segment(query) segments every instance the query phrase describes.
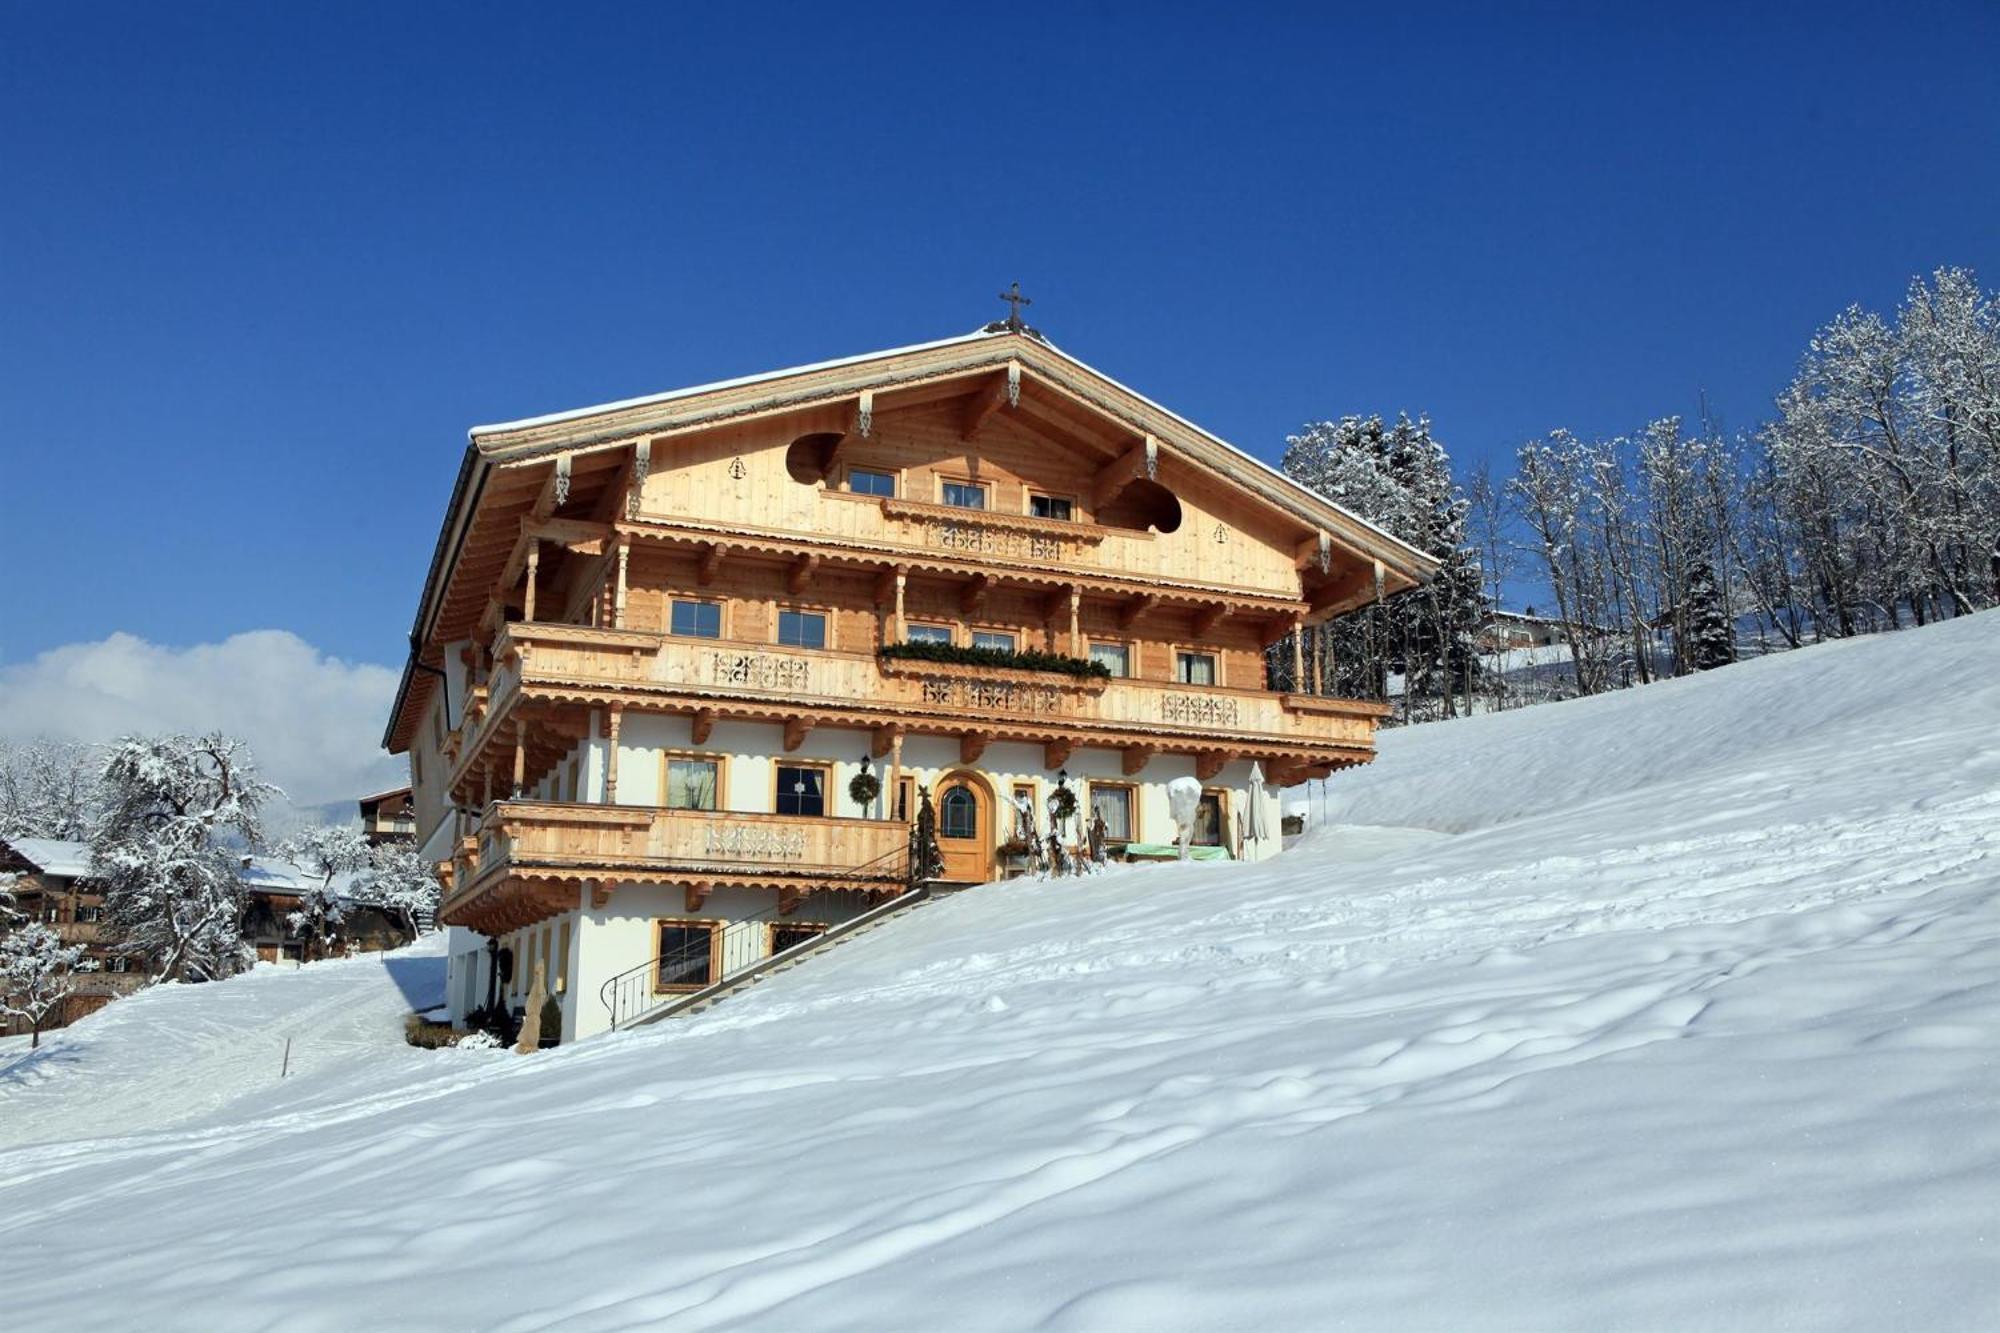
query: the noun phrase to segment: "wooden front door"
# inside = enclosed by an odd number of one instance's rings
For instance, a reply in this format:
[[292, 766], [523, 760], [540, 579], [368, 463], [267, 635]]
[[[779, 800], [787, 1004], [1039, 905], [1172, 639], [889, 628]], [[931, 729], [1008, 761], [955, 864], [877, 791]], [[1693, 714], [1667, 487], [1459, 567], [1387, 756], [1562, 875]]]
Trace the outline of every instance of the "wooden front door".
[[938, 785], [936, 799], [938, 843], [946, 880], [964, 883], [983, 883], [992, 879], [995, 839], [992, 796], [983, 779], [959, 772], [945, 777]]

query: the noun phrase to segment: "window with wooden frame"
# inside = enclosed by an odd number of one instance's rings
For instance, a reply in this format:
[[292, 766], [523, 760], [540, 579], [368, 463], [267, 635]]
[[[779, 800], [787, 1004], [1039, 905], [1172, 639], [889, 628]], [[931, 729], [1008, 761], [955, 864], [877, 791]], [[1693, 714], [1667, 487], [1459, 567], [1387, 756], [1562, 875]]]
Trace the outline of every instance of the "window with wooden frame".
[[897, 478], [895, 473], [881, 470], [851, 467], [847, 471], [846, 489], [852, 494], [882, 497], [894, 497], [897, 492]]
[[777, 641], [778, 645], [814, 649], [825, 649], [828, 645], [828, 631], [829, 617], [825, 612], [801, 608], [780, 608], [777, 617]]
[[914, 643], [925, 642], [949, 644], [954, 643], [954, 633], [952, 627], [947, 625], [910, 622], [905, 626], [905, 641]]
[[776, 764], [773, 809], [777, 814], [807, 817], [822, 817], [826, 815], [832, 765], [823, 763]]
[[825, 924], [804, 922], [771, 922], [768, 928], [768, 954], [773, 956], [810, 941], [825, 933], [828, 928]]
[[676, 754], [671, 752], [662, 754], [660, 788], [663, 806], [670, 809], [712, 811], [719, 809], [719, 793], [721, 788], [722, 766], [720, 757], [697, 752]]
[[1222, 789], [1210, 788], [1203, 791], [1197, 806], [1192, 841], [1193, 845], [1224, 847], [1228, 846], [1228, 793]]
[[1176, 652], [1176, 678], [1179, 683], [1200, 686], [1212, 686], [1218, 684], [1217, 657], [1212, 653], [1184, 650]]
[[1113, 678], [1131, 677], [1131, 646], [1125, 642], [1094, 639], [1089, 640], [1089, 656], [1092, 661], [1102, 664]]
[[686, 992], [700, 989], [718, 979], [721, 966], [720, 952], [723, 922], [716, 920], [661, 919], [655, 922], [656, 956], [654, 987], [656, 992]]
[[1130, 784], [1090, 780], [1089, 786], [1090, 817], [1104, 819], [1106, 841], [1125, 842], [1137, 840], [1137, 790]]
[[1032, 517], [1065, 521], [1073, 521], [1075, 505], [1072, 497], [1032, 492], [1028, 493], [1028, 514]]
[[[1010, 789], [1010, 813], [1009, 838], [1015, 838], [1019, 836], [1022, 817], [1019, 813], [1024, 802], [1029, 819], [1033, 820], [1040, 807], [1037, 782], [1015, 782]], [[1039, 820], [1034, 824], [1039, 829]]]
[[1011, 653], [1016, 651], [1018, 643], [1017, 636], [1012, 632], [993, 630], [974, 630], [971, 635], [972, 646]]
[[975, 510], [988, 509], [986, 484], [964, 480], [940, 479], [940, 500], [944, 505]]
[[895, 820], [906, 822], [913, 818], [916, 807], [915, 780], [911, 777], [903, 777], [898, 780], [895, 803]]
[[673, 598], [670, 605], [669, 631], [673, 636], [717, 639], [722, 636], [722, 605], [717, 601]]

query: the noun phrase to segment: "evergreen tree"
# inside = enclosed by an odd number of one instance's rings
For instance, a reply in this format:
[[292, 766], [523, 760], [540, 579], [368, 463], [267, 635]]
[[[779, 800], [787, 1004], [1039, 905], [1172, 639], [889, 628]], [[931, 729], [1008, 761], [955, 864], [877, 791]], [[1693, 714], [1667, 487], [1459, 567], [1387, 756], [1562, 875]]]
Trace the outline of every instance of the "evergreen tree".
[[1688, 637], [1685, 651], [1686, 659], [1694, 670], [1701, 671], [1728, 664], [1735, 660], [1734, 639], [1730, 616], [1717, 584], [1712, 567], [1705, 561], [1693, 563], [1688, 570], [1682, 620]]

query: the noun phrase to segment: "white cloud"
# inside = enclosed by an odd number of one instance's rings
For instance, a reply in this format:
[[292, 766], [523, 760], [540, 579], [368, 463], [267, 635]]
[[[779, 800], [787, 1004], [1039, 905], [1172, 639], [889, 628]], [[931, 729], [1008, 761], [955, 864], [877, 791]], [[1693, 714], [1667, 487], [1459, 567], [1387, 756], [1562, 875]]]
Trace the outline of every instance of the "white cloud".
[[18, 664], [0, 666], [0, 737], [49, 735], [100, 743], [130, 733], [223, 731], [249, 742], [264, 778], [284, 788], [295, 806], [343, 801], [408, 780], [406, 766], [378, 746], [397, 683], [397, 673], [388, 667], [327, 657], [290, 631], [262, 630], [185, 648], [163, 647], [122, 632], [97, 642], [65, 645]]

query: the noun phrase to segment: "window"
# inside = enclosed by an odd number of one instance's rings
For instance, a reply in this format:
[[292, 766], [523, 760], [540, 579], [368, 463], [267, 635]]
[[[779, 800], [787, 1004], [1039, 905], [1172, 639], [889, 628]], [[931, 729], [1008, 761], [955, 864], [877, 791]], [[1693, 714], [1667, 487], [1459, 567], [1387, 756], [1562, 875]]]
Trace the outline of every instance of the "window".
[[996, 650], [1011, 653], [1016, 650], [1016, 637], [1011, 633], [992, 631], [975, 631], [972, 635], [972, 642], [974, 647]]
[[1113, 677], [1130, 677], [1130, 650], [1128, 645], [1121, 643], [1092, 641], [1089, 646], [1091, 661], [1102, 664]]
[[[1029, 825], [1039, 830], [1039, 826], [1036, 822], [1039, 807], [1037, 785], [1032, 782], [1012, 784], [1010, 795], [1011, 808], [1009, 823], [1010, 837], [1024, 838]], [[1023, 816], [1021, 812], [1025, 806], [1027, 814]]]
[[566, 774], [567, 778], [567, 799], [571, 802], [581, 802], [580, 779], [581, 775], [580, 756], [572, 759], [567, 766]]
[[953, 643], [953, 633], [949, 626], [910, 624], [906, 626], [906, 641], [914, 643], [926, 642], [948, 644]]
[[939, 804], [938, 817], [938, 836], [944, 838], [969, 839], [978, 837], [977, 800], [969, 789], [961, 783], [953, 786], [945, 792]]
[[1032, 494], [1029, 498], [1029, 514], [1034, 517], [1067, 521], [1073, 519], [1074, 506], [1071, 498]]
[[715, 980], [714, 956], [717, 931], [715, 922], [668, 921], [660, 923], [658, 933], [658, 952], [655, 987], [659, 991], [699, 989]]
[[942, 502], [950, 506], [982, 510], [986, 508], [986, 490], [983, 485], [975, 483], [944, 481], [942, 485]]
[[913, 778], [905, 777], [898, 781], [896, 796], [895, 818], [899, 821], [909, 821], [912, 817], [912, 813], [916, 807], [915, 786]]
[[1089, 792], [1092, 818], [1103, 818], [1107, 841], [1129, 841], [1134, 838], [1133, 789], [1129, 786], [1091, 782]]
[[778, 644], [813, 649], [824, 649], [826, 645], [827, 616], [823, 613], [781, 609], [778, 616]]
[[855, 494], [892, 497], [896, 494], [896, 476], [892, 473], [851, 467], [848, 473], [848, 490]]
[[769, 953], [775, 955], [815, 939], [826, 931], [826, 925], [807, 923], [772, 923], [770, 927]]
[[1204, 792], [1197, 807], [1192, 843], [1196, 845], [1220, 847], [1226, 845], [1224, 834], [1226, 828], [1225, 805], [1221, 792]]
[[821, 766], [778, 765], [777, 770], [777, 789], [775, 807], [777, 813], [802, 816], [817, 817], [825, 815], [825, 792], [827, 769]]
[[713, 811], [718, 808], [719, 766], [715, 760], [670, 757], [666, 760], [665, 805], [672, 809]]
[[1216, 684], [1216, 660], [1213, 654], [1183, 651], [1177, 654], [1177, 678], [1180, 683], [1205, 686]]
[[671, 604], [670, 634], [684, 637], [719, 638], [721, 634], [721, 605], [715, 602], [674, 599]]

